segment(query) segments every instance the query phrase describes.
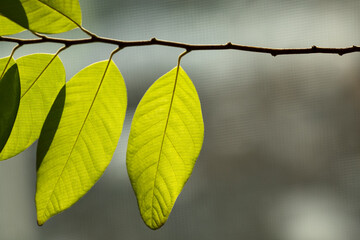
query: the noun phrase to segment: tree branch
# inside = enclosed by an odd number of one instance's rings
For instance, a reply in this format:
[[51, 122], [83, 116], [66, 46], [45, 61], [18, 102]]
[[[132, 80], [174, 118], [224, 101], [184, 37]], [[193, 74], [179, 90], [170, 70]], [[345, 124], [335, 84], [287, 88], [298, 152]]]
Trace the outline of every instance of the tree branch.
[[204, 45], [196, 44], [189, 44], [178, 42], [169, 41], [153, 38], [149, 40], [137, 41], [125, 41], [102, 37], [92, 34], [90, 38], [74, 39], [66, 39], [49, 37], [44, 35], [36, 34], [40, 38], [34, 39], [22, 39], [4, 36], [0, 36], [0, 42], [12, 42], [21, 45], [44, 43], [56, 43], [63, 44], [68, 47], [75, 45], [93, 43], [103, 43], [116, 45], [121, 49], [128, 47], [156, 45], [179, 48], [189, 51], [204, 50], [238, 50], [242, 51], [264, 53], [271, 54], [272, 56], [283, 55], [308, 54], [320, 53], [333, 54], [337, 54], [341, 56], [348, 53], [360, 52], [360, 47], [355, 45], [350, 47], [340, 48], [326, 48], [314, 46], [307, 48], [269, 48], [240, 45], [229, 42], [225, 44]]

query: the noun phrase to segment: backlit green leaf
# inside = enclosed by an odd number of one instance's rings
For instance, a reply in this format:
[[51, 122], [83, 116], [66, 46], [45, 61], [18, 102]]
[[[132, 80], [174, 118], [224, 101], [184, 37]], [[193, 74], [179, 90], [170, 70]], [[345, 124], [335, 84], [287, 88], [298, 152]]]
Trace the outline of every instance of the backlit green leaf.
[[0, 153], [0, 160], [4, 160], [12, 157], [18, 154], [27, 148], [39, 137], [42, 126], [47, 115], [59, 91], [65, 83], [65, 71], [60, 58], [51, 54], [34, 54], [22, 57], [16, 60], [19, 70], [21, 87], [20, 104], [15, 123], [9, 138], [4, 148]]
[[[6, 58], [0, 58], [0, 78], [5, 74], [6, 70], [7, 70], [13, 65], [15, 64], [15, 61], [12, 57], [9, 62], [9, 57], [4, 57]], [[6, 66], [6, 69], [5, 68]]]
[[1, 0], [0, 6], [1, 8], [0, 13], [4, 16], [21, 26], [32, 31], [42, 33], [60, 33], [68, 31], [81, 26], [81, 12], [80, 5], [78, 0], [63, 0], [59, 1], [49, 0]]
[[46, 154], [50, 147], [56, 132], [61, 119], [65, 103], [66, 91], [66, 85], [64, 85], [64, 86], [59, 93], [52, 106], [49, 112], [42, 128], [38, 143], [37, 150], [37, 158], [36, 169], [38, 170]]
[[[9, 72], [7, 78], [7, 82], [6, 80], [2, 83], [0, 82], [1, 87], [0, 91], [1, 105], [5, 103], [8, 105], [0, 108], [0, 122], [1, 120], [0, 127], [0, 153], [4, 146], [9, 136], [15, 120], [18, 109], [20, 98], [20, 80], [15, 78], [18, 74]], [[9, 57], [5, 57], [0, 59], [0, 81], [8, 69], [16, 63], [13, 58], [9, 59]], [[7, 90], [9, 89], [17, 87], [18, 84], [18, 90], [15, 94]], [[8, 96], [8, 94], [9, 93], [12, 95]], [[15, 79], [11, 79], [12, 76]]]
[[12, 21], [5, 17], [0, 15], [0, 27], [1, 25], [0, 32], [0, 36], [16, 34], [17, 33], [24, 31], [25, 29]]
[[0, 3], [0, 14], [26, 28], [29, 28], [29, 24], [26, 12], [20, 0], [1, 0]]
[[[51, 120], [45, 123], [39, 140], [38, 155], [40, 165], [37, 172], [37, 185], [36, 200], [38, 224], [42, 225], [52, 216], [68, 208], [84, 195], [96, 182], [101, 176], [110, 162], [118, 142], [121, 133], [126, 110], [127, 98], [125, 84], [120, 72], [113, 61], [103, 61], [89, 66], [78, 73], [66, 85], [66, 91], [65, 104], [59, 124], [53, 124], [57, 129], [55, 133], [49, 125]], [[50, 134], [54, 136], [51, 142], [50, 147], [40, 145], [46, 142], [42, 138]]]
[[157, 80], [148, 90], [137, 107], [132, 123], [128, 144], [127, 155], [127, 168], [131, 183], [136, 195], [141, 215], [146, 225], [153, 229], [161, 227], [166, 221], [180, 192], [191, 174], [195, 162], [200, 152], [203, 140], [204, 128], [200, 102], [194, 85], [183, 69], [180, 66], [177, 77], [177, 67]]
[[20, 82], [18, 69], [15, 63], [5, 74], [0, 80], [0, 152], [5, 145], [7, 141], [14, 123], [18, 109], [19, 105], [20, 97]]

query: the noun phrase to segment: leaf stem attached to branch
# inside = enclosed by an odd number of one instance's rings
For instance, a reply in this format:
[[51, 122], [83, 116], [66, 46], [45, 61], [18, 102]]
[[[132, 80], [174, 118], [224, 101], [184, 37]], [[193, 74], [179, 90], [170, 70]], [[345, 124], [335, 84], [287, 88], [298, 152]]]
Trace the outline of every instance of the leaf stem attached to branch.
[[3, 77], [6, 71], [9, 64], [10, 63], [13, 56], [15, 52], [18, 48], [22, 46], [22, 44], [17, 44], [12, 50], [8, 60], [0, 76], [0, 79]]

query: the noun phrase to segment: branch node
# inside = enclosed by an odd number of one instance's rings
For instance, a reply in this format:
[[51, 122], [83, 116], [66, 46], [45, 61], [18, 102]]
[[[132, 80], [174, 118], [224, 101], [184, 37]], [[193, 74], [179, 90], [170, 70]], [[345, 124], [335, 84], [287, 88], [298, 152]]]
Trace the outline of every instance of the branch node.
[[91, 41], [95, 41], [99, 40], [99, 37], [96, 35], [90, 35], [90, 37]]
[[119, 51], [125, 48], [125, 45], [122, 43], [120, 43], [117, 45], [118, 47], [117, 51]]
[[316, 50], [317, 48], [317, 46], [313, 45], [311, 48], [311, 49]]
[[271, 52], [271, 55], [274, 57], [278, 56], [277, 55], [277, 53], [273, 52]]
[[233, 43], [229, 42], [225, 45], [231, 47], [233, 45], [231, 44]]
[[151, 39], [150, 42], [152, 43], [156, 43], [157, 41], [157, 39], [155, 37]]

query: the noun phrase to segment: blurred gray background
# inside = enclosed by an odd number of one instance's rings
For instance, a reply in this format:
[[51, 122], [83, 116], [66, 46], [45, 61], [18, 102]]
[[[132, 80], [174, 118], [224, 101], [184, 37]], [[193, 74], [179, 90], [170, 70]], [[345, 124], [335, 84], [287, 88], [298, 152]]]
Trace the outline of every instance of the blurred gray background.
[[[138, 103], [148, 87], [157, 79], [176, 65], [177, 57], [183, 50], [157, 46], [127, 48], [118, 53], [114, 59], [125, 79], [128, 91], [129, 104], [123, 132], [111, 163], [103, 176], [88, 194], [67, 211], [51, 219], [42, 227], [37, 226], [34, 200], [35, 190], [35, 144], [17, 157], [0, 163], [0, 240], [7, 240], [183, 239], [311, 240], [360, 240], [360, 54], [355, 53], [342, 56], [332, 55], [298, 55], [273, 57], [269, 55], [236, 51], [195, 51], [183, 58], [182, 65], [197, 87], [202, 104], [205, 126], [205, 136], [203, 148], [192, 175], [178, 199], [167, 223], [157, 231], [150, 230], [142, 222], [126, 171], [125, 160], [126, 147], [132, 116]], [[163, 0], [154, 1], [136, 0], [80, 0], [83, 14], [83, 26], [99, 35], [126, 40], [143, 40], [155, 38], [191, 43], [225, 43], [229, 41], [239, 44], [281, 48], [318, 46], [327, 47], [345, 47], [360, 44], [360, 0], [335, 1], [331, 0], [261, 0], [185, 1]], [[66, 68], [68, 80], [85, 66], [108, 57], [114, 46], [101, 44], [73, 46], [60, 54]], [[53, 44], [24, 46], [16, 52], [15, 57], [37, 52], [54, 53], [61, 46]], [[0, 58], [9, 55], [13, 44], [0, 43]], [[85, 36], [79, 30], [59, 35], [70, 38]], [[23, 32], [19, 37], [32, 37]]]

